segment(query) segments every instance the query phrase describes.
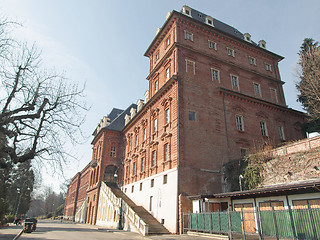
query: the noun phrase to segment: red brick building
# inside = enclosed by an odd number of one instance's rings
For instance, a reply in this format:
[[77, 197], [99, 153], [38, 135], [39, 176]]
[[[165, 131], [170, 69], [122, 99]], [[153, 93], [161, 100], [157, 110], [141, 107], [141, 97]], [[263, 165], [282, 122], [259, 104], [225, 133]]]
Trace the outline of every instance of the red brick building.
[[[137, 105], [133, 104], [126, 110], [113, 109], [109, 115], [102, 120], [94, 132], [92, 168], [87, 166], [82, 172], [87, 174], [87, 213], [86, 222], [94, 224], [97, 211], [99, 181], [112, 182], [115, 174], [119, 176], [116, 181], [123, 186], [123, 191], [138, 205], [142, 206], [161, 222], [172, 232], [177, 232], [179, 227], [179, 214], [183, 211], [191, 210], [189, 205], [185, 203], [184, 197], [190, 195], [219, 193], [226, 191], [227, 185], [224, 174], [223, 165], [228, 161], [241, 158], [256, 143], [271, 142], [276, 145], [283, 142], [304, 138], [300, 128], [304, 117], [303, 113], [287, 108], [278, 67], [278, 63], [282, 57], [266, 49], [266, 43], [262, 40], [257, 44], [251, 40], [250, 33], [243, 34], [234, 28], [191, 8], [184, 6], [181, 12], [172, 11], [145, 53], [150, 60], [149, 85], [145, 101], [139, 100]], [[77, 197], [77, 189], [84, 189], [80, 174], [76, 175], [70, 184], [66, 204], [65, 215], [74, 214], [76, 203], [72, 196], [79, 201], [85, 196]]]

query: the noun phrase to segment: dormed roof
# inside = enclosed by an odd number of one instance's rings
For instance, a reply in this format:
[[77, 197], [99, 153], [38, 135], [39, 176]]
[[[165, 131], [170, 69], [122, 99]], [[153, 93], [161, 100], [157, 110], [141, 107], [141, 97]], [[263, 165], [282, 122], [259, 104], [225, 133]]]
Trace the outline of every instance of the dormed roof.
[[130, 115], [130, 112], [131, 108], [137, 108], [137, 106], [136, 104], [132, 104], [125, 110], [120, 110], [122, 111], [111, 123], [105, 128], [111, 130], [120, 131], [124, 128], [125, 124], [125, 116], [126, 114]]

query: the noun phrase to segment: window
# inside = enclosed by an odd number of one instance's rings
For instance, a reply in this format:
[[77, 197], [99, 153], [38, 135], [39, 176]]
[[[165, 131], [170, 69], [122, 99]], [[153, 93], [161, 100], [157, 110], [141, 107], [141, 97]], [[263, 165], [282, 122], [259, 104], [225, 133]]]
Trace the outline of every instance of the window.
[[137, 175], [136, 174], [136, 162], [134, 162], [133, 165], [133, 176]]
[[138, 190], [142, 191], [143, 187], [143, 183], [140, 183], [140, 189]]
[[144, 128], [143, 131], [143, 139], [145, 142], [146, 138], [146, 128]]
[[112, 157], [116, 157], [116, 147], [115, 146], [111, 146], [110, 156]]
[[244, 158], [247, 154], [247, 149], [245, 148], [240, 148], [241, 157]]
[[188, 40], [193, 41], [193, 33], [186, 31], [185, 32], [185, 39]]
[[208, 40], [209, 48], [212, 49], [216, 50], [216, 43], [212, 41]]
[[256, 65], [256, 59], [252, 57], [249, 57], [249, 63], [252, 65]]
[[139, 135], [136, 135], [135, 144], [137, 147], [139, 144]]
[[156, 54], [155, 61], [158, 61], [159, 59], [159, 50]]
[[134, 186], [131, 187], [131, 191], [133, 194], [134, 190]]
[[130, 152], [131, 148], [131, 140], [129, 140], [129, 146], [128, 147]]
[[153, 168], [156, 164], [156, 151], [152, 151], [152, 161], [151, 165]]
[[169, 79], [170, 77], [170, 70], [169, 66], [166, 70], [166, 79]]
[[166, 46], [169, 46], [170, 44], [170, 37], [168, 37], [166, 41]]
[[218, 80], [220, 83], [219, 72], [219, 71], [215, 69], [211, 69], [212, 75], [212, 80]]
[[152, 211], [152, 202], [153, 196], [150, 196], [149, 205], [149, 211]]
[[207, 16], [206, 19], [206, 23], [209, 25], [214, 26], [213, 23], [213, 18], [212, 18], [209, 16]]
[[192, 61], [188, 59], [185, 59], [186, 63], [186, 72], [192, 73], [191, 72], [195, 75], [195, 61]]
[[231, 81], [233, 90], [235, 88], [239, 89], [238, 77], [233, 75], [231, 75]]
[[144, 156], [141, 160], [141, 172], [144, 172], [145, 168], [145, 160]]
[[153, 122], [153, 126], [154, 124], [153, 129], [154, 134], [157, 130], [157, 118], [155, 118]]
[[188, 119], [191, 121], [195, 121], [196, 119], [196, 113], [192, 111], [189, 111], [188, 115]]
[[265, 67], [267, 71], [272, 71], [271, 68], [271, 64], [265, 63]]
[[237, 115], [236, 118], [236, 126], [238, 131], [244, 131], [243, 116], [239, 115]]
[[129, 166], [127, 166], [126, 169], [126, 178], [130, 177], [129, 176]]
[[283, 126], [279, 125], [281, 126], [278, 126], [278, 132], [280, 140], [285, 140], [284, 130]]
[[256, 83], [253, 83], [254, 90], [254, 94], [257, 96], [261, 96], [260, 84]]
[[277, 90], [274, 88], [270, 88], [270, 91], [271, 99], [274, 103], [278, 103]]
[[169, 145], [167, 142], [164, 146], [164, 161], [168, 161], [169, 159]]
[[266, 122], [262, 121], [260, 121], [260, 127], [262, 136], [268, 136]]
[[167, 125], [170, 121], [170, 110], [168, 107], [165, 111], [165, 122]]
[[229, 48], [227, 48], [227, 54], [230, 56], [234, 56], [232, 57], [236, 56], [234, 54], [234, 50]]
[[150, 186], [151, 188], [154, 187], [154, 179], [151, 179]]
[[163, 184], [167, 184], [167, 174], [163, 176]]
[[156, 79], [155, 84], [154, 86], [156, 87], [154, 87], [155, 91], [155, 93], [158, 89], [158, 79], [157, 81]]

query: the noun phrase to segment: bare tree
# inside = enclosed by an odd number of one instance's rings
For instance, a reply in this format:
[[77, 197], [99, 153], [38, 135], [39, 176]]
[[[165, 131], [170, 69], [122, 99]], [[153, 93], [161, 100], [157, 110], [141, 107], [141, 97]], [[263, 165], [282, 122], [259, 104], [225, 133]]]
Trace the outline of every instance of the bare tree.
[[81, 131], [80, 127], [83, 122], [87, 108], [84, 101], [83, 88], [79, 88], [77, 84], [71, 83], [65, 78], [63, 74], [59, 74], [52, 70], [45, 69], [42, 64], [41, 53], [34, 44], [30, 47], [26, 44], [22, 44], [10, 37], [10, 28], [13, 25], [5, 19], [0, 19], [0, 77], [1, 81], [0, 90], [0, 134], [7, 140], [2, 144], [1, 148], [9, 157], [14, 164], [31, 160], [36, 158], [42, 160], [46, 159], [53, 160], [59, 164], [65, 159], [65, 154], [69, 154], [64, 148], [65, 141], [69, 140], [74, 143], [81, 135]]
[[303, 43], [299, 54], [300, 58], [299, 62], [300, 68], [300, 73], [299, 73], [301, 81], [297, 84], [297, 88], [300, 93], [298, 96], [298, 100], [302, 103], [305, 109], [308, 113], [310, 118], [310, 123], [308, 126], [309, 129], [317, 131], [320, 131], [319, 122], [320, 124], [320, 50], [317, 42], [312, 39], [305, 39]]

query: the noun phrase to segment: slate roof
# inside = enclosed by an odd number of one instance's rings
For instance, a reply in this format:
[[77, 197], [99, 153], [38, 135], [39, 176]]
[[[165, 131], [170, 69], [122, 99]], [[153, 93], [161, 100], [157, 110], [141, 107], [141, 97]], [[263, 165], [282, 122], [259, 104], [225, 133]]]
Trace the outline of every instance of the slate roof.
[[[214, 28], [218, 29], [219, 30], [235, 37], [243, 40], [244, 38], [243, 34], [235, 28], [220, 21], [212, 17], [213, 21]], [[206, 18], [207, 16], [211, 17], [211, 16], [205, 14], [192, 8], [191, 9], [191, 14], [192, 18], [200, 22], [206, 23]], [[181, 12], [182, 14], [182, 9]]]
[[[131, 104], [126, 110], [122, 110], [114, 108], [113, 109], [108, 116], [109, 120], [110, 118], [111, 123], [107, 126], [105, 128], [110, 130], [121, 131], [125, 126], [125, 116], [126, 114], [130, 115], [130, 111], [132, 107], [133, 108], [137, 109], [137, 105], [135, 104]], [[112, 121], [110, 117], [111, 114], [113, 114], [112, 117], [115, 116]], [[117, 116], [114, 115], [117, 114]]]

